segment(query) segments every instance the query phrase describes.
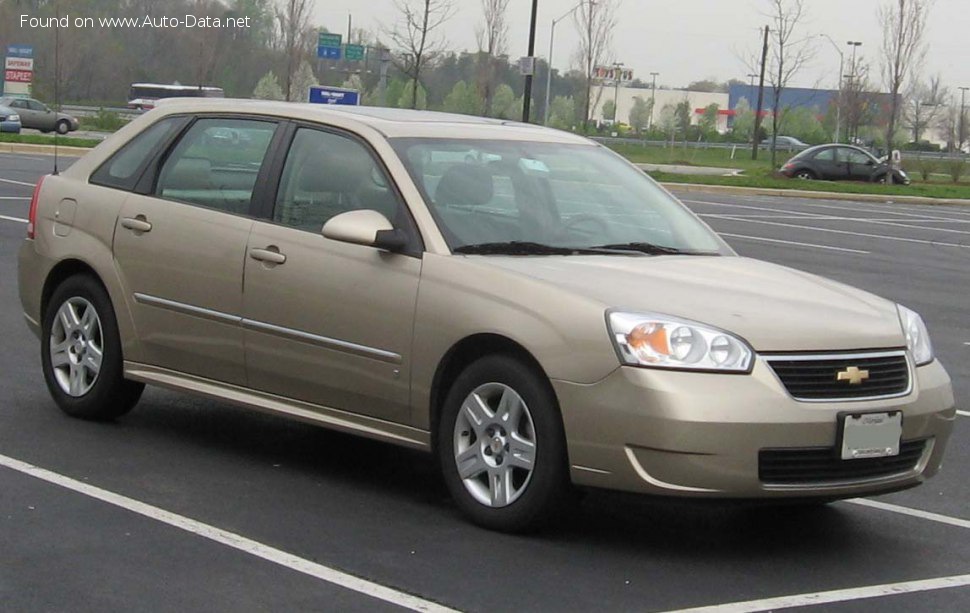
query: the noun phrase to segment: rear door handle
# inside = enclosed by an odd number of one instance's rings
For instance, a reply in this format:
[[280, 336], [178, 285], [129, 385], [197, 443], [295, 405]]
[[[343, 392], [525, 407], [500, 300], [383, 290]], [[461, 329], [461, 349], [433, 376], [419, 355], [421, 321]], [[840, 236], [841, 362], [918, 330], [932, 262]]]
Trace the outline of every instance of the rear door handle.
[[152, 224], [146, 220], [142, 215], [135, 218], [124, 218], [121, 220], [121, 224], [124, 228], [138, 232], [149, 232], [152, 228]]
[[286, 259], [285, 255], [279, 252], [278, 248], [274, 246], [271, 246], [265, 249], [256, 248], [250, 249], [249, 255], [255, 260], [278, 265], [285, 263]]

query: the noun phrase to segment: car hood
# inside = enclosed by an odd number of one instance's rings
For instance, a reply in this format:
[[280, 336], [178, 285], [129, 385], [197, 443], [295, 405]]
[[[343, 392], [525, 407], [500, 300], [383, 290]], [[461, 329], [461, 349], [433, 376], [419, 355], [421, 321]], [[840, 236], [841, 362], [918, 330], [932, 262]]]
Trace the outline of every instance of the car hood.
[[641, 257], [607, 256], [540, 256], [536, 257], [484, 256], [481, 260], [510, 272], [539, 280], [601, 303], [604, 308], [663, 313], [712, 325], [737, 334], [749, 342], [755, 350], [765, 352], [873, 349], [904, 346], [905, 342], [895, 303], [840, 283], [797, 270], [743, 257], [669, 256]]

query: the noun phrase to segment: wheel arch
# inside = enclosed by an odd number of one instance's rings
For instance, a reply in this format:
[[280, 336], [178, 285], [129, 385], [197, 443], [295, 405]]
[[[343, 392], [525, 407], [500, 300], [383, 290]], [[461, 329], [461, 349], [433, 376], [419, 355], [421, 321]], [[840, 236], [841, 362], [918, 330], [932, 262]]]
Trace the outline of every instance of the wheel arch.
[[430, 425], [432, 449], [437, 449], [437, 432], [445, 398], [452, 384], [464, 369], [477, 360], [488, 355], [507, 355], [522, 361], [541, 378], [543, 384], [547, 386], [552, 398], [556, 401], [555, 410], [559, 410], [557, 397], [547, 374], [533, 354], [518, 342], [500, 334], [490, 333], [480, 333], [467, 336], [454, 344], [444, 355], [440, 361], [433, 377], [430, 398]]
[[107, 294], [107, 288], [100, 276], [92, 266], [82, 260], [74, 258], [70, 258], [58, 262], [49, 272], [45, 279], [41, 295], [40, 310], [41, 322], [46, 315], [50, 299], [56, 289], [62, 282], [71, 277], [80, 274], [85, 274], [90, 276], [101, 285]]

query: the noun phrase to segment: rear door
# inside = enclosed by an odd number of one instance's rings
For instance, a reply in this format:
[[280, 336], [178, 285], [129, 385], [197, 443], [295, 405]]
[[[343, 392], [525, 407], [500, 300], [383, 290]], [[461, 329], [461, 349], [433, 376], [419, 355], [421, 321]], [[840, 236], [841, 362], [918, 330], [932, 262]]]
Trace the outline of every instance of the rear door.
[[[409, 390], [412, 327], [421, 266], [420, 245], [410, 215], [380, 162], [363, 141], [345, 132], [306, 126], [296, 128], [285, 158], [268, 219], [256, 222], [250, 235], [245, 264], [243, 307], [247, 367], [250, 387], [286, 397], [400, 423], [410, 421]], [[333, 241], [320, 234], [324, 223], [339, 213], [362, 209], [376, 210], [410, 234], [413, 246], [405, 253], [391, 253], [371, 247]]]
[[204, 117], [193, 122], [145, 180], [123, 205], [115, 235], [114, 252], [129, 300], [144, 360], [151, 365], [225, 382], [245, 385], [241, 322], [243, 264], [253, 219], [250, 211], [253, 196], [278, 125], [276, 121], [256, 118]]

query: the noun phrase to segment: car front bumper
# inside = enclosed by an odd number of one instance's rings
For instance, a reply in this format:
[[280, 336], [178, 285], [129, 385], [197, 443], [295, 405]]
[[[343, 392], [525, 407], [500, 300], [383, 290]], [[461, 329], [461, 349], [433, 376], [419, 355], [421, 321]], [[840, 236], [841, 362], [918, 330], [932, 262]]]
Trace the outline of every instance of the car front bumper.
[[[659, 495], [731, 498], [774, 498], [797, 497], [842, 498], [902, 489], [917, 485], [937, 473], [956, 416], [950, 379], [938, 361], [911, 370], [914, 379], [911, 394], [891, 399], [825, 403], [797, 401], [790, 396], [767, 364], [759, 358], [750, 375], [695, 373], [622, 366], [598, 383], [585, 385], [553, 380], [561, 409], [567, 438], [572, 480], [579, 485]], [[764, 450], [793, 451], [811, 449], [827, 458], [838, 452], [840, 413], [898, 411], [903, 411], [902, 441], [922, 445], [913, 464], [906, 469], [872, 477], [833, 478], [824, 477], [796, 482], [762, 481], [759, 471], [759, 454]], [[834, 458], [828, 462], [859, 462]]]

